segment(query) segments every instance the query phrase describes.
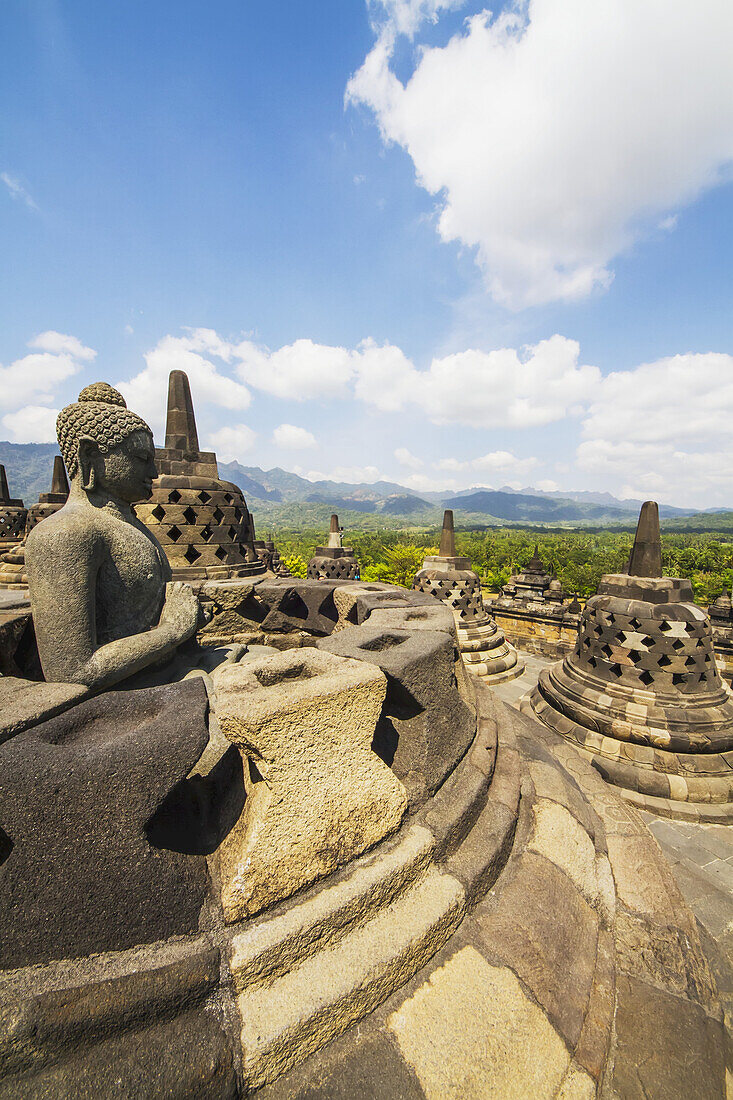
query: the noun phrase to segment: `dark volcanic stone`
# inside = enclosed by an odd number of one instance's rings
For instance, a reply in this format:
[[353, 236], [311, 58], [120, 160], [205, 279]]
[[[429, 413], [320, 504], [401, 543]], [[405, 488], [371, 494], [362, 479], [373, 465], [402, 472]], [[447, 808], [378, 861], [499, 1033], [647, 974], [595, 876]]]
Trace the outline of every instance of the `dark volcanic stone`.
[[725, 1095], [723, 1024], [709, 1017], [700, 1006], [626, 975], [619, 975], [617, 983], [616, 1045], [613, 1080], [614, 1094], [629, 1100], [718, 1100]]
[[362, 1035], [357, 1028], [327, 1046], [304, 1063], [260, 1093], [262, 1100], [424, 1100], [424, 1094], [395, 1047], [385, 1035], [368, 1031], [364, 1027]]
[[493, 913], [484, 902], [475, 911], [484, 942], [495, 956], [513, 969], [527, 986], [572, 1049], [578, 1044], [593, 982], [597, 947], [598, 922], [596, 915], [563, 873], [542, 856], [527, 852], [521, 857], [516, 875], [503, 889]]
[[0, 747], [0, 827], [8, 839], [0, 851], [0, 961], [6, 969], [51, 959], [125, 948], [196, 930], [209, 881], [204, 857], [153, 847], [145, 827], [173, 788], [186, 777], [207, 744], [207, 697], [202, 681], [194, 679], [182, 683], [138, 691], [110, 692], [86, 701], [60, 715], [16, 736]]
[[475, 716], [459, 694], [455, 673], [455, 642], [446, 632], [389, 630], [367, 624], [351, 628], [319, 642], [317, 647], [332, 653], [376, 664], [387, 676], [387, 695], [375, 733], [373, 747], [404, 784], [413, 803], [422, 800], [437, 789], [465, 753], [474, 737], [476, 726]]
[[119, 1034], [90, 1048], [82, 1048], [72, 1054], [70, 1059], [25, 1076], [6, 1077], [0, 1084], [0, 1100], [12, 1100], [21, 1096], [27, 1100], [93, 1100], [113, 1096], [130, 1100], [158, 1100], [163, 1097], [178, 1100], [231, 1100], [238, 1095], [231, 1051], [223, 1031], [212, 1013], [200, 1008], [182, 1014], [173, 1019]]

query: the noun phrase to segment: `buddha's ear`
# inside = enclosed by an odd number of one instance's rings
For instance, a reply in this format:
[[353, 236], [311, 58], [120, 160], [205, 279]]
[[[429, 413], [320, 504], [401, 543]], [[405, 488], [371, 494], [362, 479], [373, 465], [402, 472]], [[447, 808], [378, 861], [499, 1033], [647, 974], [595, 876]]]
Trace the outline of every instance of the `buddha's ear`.
[[81, 436], [78, 445], [78, 463], [81, 476], [82, 488], [89, 493], [94, 490], [96, 483], [96, 461], [99, 455], [99, 447], [95, 440], [88, 436]]

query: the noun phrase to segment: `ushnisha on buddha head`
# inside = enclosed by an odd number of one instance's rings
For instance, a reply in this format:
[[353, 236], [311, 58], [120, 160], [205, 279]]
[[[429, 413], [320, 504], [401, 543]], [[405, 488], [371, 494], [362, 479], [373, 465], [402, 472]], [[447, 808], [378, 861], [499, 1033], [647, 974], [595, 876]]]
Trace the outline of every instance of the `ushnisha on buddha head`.
[[157, 475], [152, 431], [141, 417], [127, 408], [124, 397], [107, 383], [97, 382], [82, 390], [77, 401], [61, 410], [56, 423], [59, 445], [73, 487], [82, 489], [89, 495], [97, 493], [131, 505], [151, 497], [153, 480]]

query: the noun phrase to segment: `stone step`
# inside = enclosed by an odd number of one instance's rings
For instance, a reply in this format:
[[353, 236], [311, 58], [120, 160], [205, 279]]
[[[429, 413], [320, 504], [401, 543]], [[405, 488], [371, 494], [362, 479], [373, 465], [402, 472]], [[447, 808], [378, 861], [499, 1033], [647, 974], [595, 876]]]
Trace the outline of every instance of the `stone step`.
[[431, 867], [424, 876], [393, 902], [339, 940], [326, 946], [268, 984], [249, 985], [237, 998], [242, 1021], [242, 1041], [246, 1087], [253, 1090], [275, 1079], [372, 1011], [396, 989], [403, 985], [440, 949], [460, 923], [466, 910], [466, 893], [456, 879]]
[[231, 966], [236, 992], [241, 993], [247, 986], [275, 978], [296, 966], [315, 951], [334, 943], [356, 925], [368, 920], [374, 913], [394, 902], [399, 895], [415, 883], [425, 871], [433, 856], [436, 843], [430, 830], [420, 825], [413, 825], [392, 846], [382, 845], [373, 853], [360, 858], [349, 875], [329, 885], [321, 886], [314, 892], [283, 912], [267, 920], [248, 925], [231, 940]]

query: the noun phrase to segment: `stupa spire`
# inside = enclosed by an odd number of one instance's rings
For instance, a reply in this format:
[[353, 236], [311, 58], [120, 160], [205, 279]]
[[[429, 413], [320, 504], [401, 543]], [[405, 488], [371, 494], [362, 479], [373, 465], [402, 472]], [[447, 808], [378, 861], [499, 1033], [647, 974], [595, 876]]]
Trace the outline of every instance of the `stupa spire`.
[[199, 445], [193, 405], [188, 378], [184, 371], [172, 370], [169, 379], [165, 447], [169, 449], [195, 453], [199, 452]]
[[449, 509], [445, 509], [444, 514], [439, 551], [439, 557], [456, 557], [454, 525], [453, 511]]
[[631, 576], [650, 578], [658, 578], [662, 576], [661, 538], [660, 532], [658, 504], [652, 501], [646, 501], [642, 505], [627, 573]]
[[341, 531], [337, 514], [332, 514], [331, 516], [329, 537], [327, 546], [333, 548], [339, 548], [342, 546]]
[[5, 469], [4, 465], [0, 464], [0, 504], [8, 504], [10, 501], [9, 488]]
[[51, 493], [61, 495], [68, 497], [69, 493], [69, 485], [65, 468], [62, 457], [58, 454], [54, 460]]

